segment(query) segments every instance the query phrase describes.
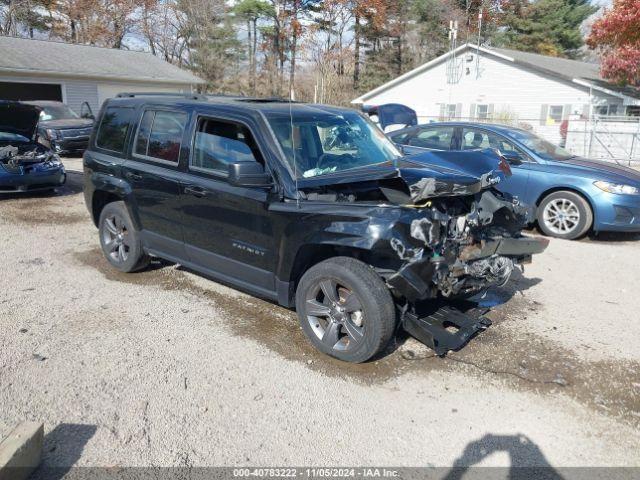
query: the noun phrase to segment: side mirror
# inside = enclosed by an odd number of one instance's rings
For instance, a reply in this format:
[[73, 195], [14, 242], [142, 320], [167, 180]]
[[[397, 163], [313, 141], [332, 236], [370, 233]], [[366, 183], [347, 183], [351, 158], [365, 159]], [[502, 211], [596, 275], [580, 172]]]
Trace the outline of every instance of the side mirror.
[[80, 113], [81, 118], [86, 119], [95, 120], [95, 117], [92, 112], [90, 105], [85, 100], [81, 106], [81, 115]]
[[264, 168], [260, 163], [253, 161], [246, 161], [242, 162], [229, 163], [228, 167], [228, 180], [230, 184], [235, 186], [268, 188], [272, 186], [272, 179], [270, 175], [265, 172]]
[[514, 165], [521, 165], [523, 162], [523, 158], [521, 154], [517, 152], [511, 151], [507, 151], [509, 152], [501, 152], [501, 155], [509, 164]]

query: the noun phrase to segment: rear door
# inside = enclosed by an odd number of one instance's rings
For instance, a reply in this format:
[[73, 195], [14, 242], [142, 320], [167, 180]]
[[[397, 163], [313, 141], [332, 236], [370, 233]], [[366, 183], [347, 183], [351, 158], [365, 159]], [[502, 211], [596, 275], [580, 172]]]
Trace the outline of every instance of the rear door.
[[231, 117], [221, 117], [201, 115], [195, 121], [188, 167], [182, 182], [182, 215], [186, 248], [189, 260], [198, 266], [206, 268], [220, 278], [253, 290], [268, 297], [274, 298], [275, 286], [275, 270], [277, 255], [274, 228], [268, 209], [268, 190], [263, 188], [251, 188], [234, 186], [227, 181], [228, 164], [239, 161], [255, 161], [264, 164], [263, 157], [248, 124]]
[[[171, 107], [147, 105], [138, 112], [137, 128], [133, 139], [130, 158], [123, 164], [123, 175], [132, 188], [138, 218], [142, 228], [142, 236], [145, 246], [152, 252], [160, 252], [165, 256], [178, 260], [185, 258], [184, 239], [182, 233], [180, 203], [180, 172], [178, 167], [184, 141], [187, 136], [188, 112]], [[188, 147], [183, 151], [188, 155]]]

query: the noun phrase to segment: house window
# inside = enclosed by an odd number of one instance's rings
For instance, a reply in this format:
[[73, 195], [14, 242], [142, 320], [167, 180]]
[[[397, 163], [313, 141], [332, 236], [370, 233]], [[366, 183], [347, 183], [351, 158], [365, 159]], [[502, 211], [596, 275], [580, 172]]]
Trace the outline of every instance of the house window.
[[563, 106], [561, 105], [551, 105], [549, 108], [549, 115], [548, 113], [549, 118], [555, 121], [556, 122], [560, 122], [562, 121], [563, 111]]
[[476, 118], [479, 119], [488, 119], [489, 115], [488, 116], [489, 107], [488, 109], [489, 106], [485, 104], [478, 104], [476, 108]]
[[629, 116], [640, 116], [640, 106], [627, 106], [626, 115]]
[[445, 112], [447, 119], [456, 118], [456, 104], [447, 104], [446, 107]]

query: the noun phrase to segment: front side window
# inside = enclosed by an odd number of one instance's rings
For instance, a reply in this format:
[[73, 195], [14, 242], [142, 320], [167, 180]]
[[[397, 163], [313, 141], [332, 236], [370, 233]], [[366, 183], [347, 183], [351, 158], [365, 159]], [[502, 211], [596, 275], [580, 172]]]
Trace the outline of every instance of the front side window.
[[219, 173], [226, 173], [229, 164], [246, 161], [262, 161], [257, 147], [249, 130], [242, 125], [231, 122], [226, 122], [203, 118], [199, 120], [194, 142], [190, 166]]
[[487, 131], [470, 128], [464, 128], [462, 134], [462, 149], [467, 150], [491, 148], [499, 150], [501, 152], [519, 152], [515, 146], [515, 145], [500, 135], [495, 134]]
[[134, 154], [175, 163], [178, 163], [181, 144], [184, 131], [188, 117], [186, 113], [178, 112], [146, 110], [142, 117], [136, 137]]
[[290, 117], [288, 113], [270, 112], [265, 114], [272, 130], [291, 168], [298, 177], [310, 177], [390, 162], [402, 155], [384, 133], [372, 123], [356, 112], [346, 112], [336, 113], [314, 109], [308, 111], [293, 111]]
[[133, 109], [129, 107], [107, 107], [102, 117], [96, 137], [96, 146], [103, 149], [119, 153], [124, 151], [126, 140]]
[[454, 126], [444, 126], [442, 127], [433, 127], [419, 130], [415, 135], [408, 139], [407, 144], [411, 146], [436, 150], [450, 150], [452, 141], [454, 134]]

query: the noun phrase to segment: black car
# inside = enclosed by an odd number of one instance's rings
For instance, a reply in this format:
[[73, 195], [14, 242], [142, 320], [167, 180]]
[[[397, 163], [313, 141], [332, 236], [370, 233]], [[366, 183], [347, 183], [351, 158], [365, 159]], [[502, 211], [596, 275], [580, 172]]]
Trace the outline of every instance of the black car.
[[[463, 344], [473, 333], [486, 327], [487, 320], [468, 318], [451, 309], [423, 314], [421, 309], [438, 298], [467, 296], [506, 282], [515, 266], [546, 248], [546, 240], [519, 234], [530, 210], [491, 188], [508, 168], [498, 157], [483, 175], [473, 175], [461, 169], [429, 167], [402, 156], [389, 139], [361, 114], [344, 108], [255, 99], [151, 96], [130, 94], [104, 103], [84, 159], [86, 204], [97, 227], [103, 252], [112, 266], [127, 273], [145, 268], [151, 257], [162, 257], [287, 307], [295, 307], [304, 332], [319, 350], [346, 361], [363, 362], [382, 350], [395, 332], [398, 319], [406, 329], [440, 353]], [[454, 335], [446, 327], [460, 328]]]
[[38, 121], [40, 109], [34, 106], [17, 102], [0, 100], [0, 193], [30, 192], [38, 190], [50, 190], [63, 185], [66, 180], [66, 173], [58, 155], [36, 141], [36, 128]]
[[41, 109], [40, 120], [38, 126], [38, 140], [44, 145], [61, 155], [75, 154], [82, 153], [87, 147], [93, 126], [94, 118], [89, 105], [85, 102], [82, 107], [82, 111], [79, 115], [64, 103], [55, 101], [29, 101], [24, 103], [35, 105]]

